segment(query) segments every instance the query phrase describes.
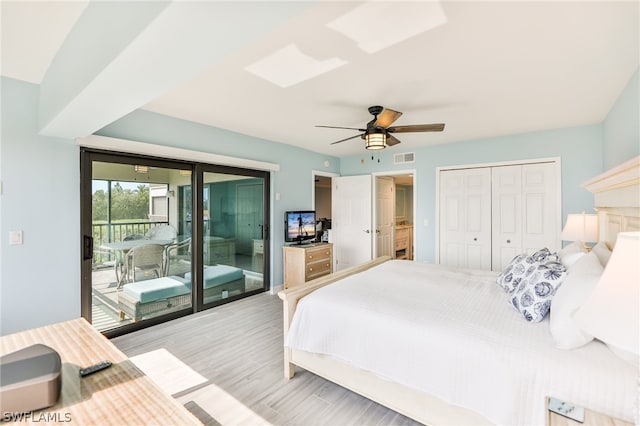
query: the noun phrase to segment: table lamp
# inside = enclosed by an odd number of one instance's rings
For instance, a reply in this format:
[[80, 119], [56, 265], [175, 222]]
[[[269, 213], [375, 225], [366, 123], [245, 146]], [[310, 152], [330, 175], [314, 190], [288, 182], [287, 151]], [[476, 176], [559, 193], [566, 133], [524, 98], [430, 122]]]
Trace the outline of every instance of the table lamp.
[[586, 332], [604, 342], [619, 356], [637, 366], [640, 352], [640, 261], [640, 232], [624, 232], [618, 234], [617, 241], [610, 258], [598, 283], [584, 305], [575, 312], [574, 318], [580, 327]]
[[580, 241], [586, 250], [590, 251], [592, 248], [585, 243], [598, 241], [598, 218], [596, 214], [585, 214], [584, 212], [580, 214], [568, 214], [566, 222], [561, 234], [562, 240], [569, 241]]

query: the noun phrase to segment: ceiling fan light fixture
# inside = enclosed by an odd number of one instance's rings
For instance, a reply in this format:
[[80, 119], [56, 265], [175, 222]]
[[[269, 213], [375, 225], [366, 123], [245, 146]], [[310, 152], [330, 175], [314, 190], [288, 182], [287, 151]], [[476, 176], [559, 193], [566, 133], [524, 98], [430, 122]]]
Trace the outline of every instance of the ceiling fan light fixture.
[[386, 146], [386, 134], [382, 132], [374, 132], [365, 134], [365, 148], [368, 150], [375, 150], [384, 149]]

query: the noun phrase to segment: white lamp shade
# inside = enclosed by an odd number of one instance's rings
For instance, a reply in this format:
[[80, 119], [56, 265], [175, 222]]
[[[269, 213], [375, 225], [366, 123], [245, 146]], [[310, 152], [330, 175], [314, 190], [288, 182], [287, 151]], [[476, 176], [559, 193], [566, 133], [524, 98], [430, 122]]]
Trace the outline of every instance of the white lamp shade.
[[605, 269], [598, 283], [590, 296], [585, 303], [574, 315], [574, 319], [583, 330], [604, 342], [611, 347], [634, 355], [637, 363], [637, 357], [640, 352], [639, 334], [640, 326], [640, 232], [627, 232], [618, 234], [616, 244]]
[[561, 238], [566, 241], [598, 242], [598, 218], [596, 214], [583, 214], [568, 214], [566, 223], [562, 231]]

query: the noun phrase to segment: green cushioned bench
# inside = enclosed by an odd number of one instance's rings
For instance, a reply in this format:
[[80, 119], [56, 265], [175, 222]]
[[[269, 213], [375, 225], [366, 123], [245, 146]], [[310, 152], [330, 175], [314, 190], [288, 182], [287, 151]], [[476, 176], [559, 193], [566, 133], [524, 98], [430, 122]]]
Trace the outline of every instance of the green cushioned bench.
[[[125, 315], [136, 321], [148, 317], [173, 312], [190, 307], [192, 302], [191, 291], [191, 273], [187, 273], [184, 278], [177, 276], [164, 277], [126, 284], [118, 295], [118, 303], [120, 311], [120, 320], [124, 319]], [[204, 282], [204, 299], [206, 303], [217, 299], [221, 299], [225, 290], [230, 293], [238, 291], [242, 294], [245, 290], [245, 277], [242, 269], [224, 265], [206, 266], [203, 272]]]
[[[225, 291], [231, 292], [238, 291], [242, 294], [245, 290], [245, 277], [242, 269], [226, 265], [205, 266], [203, 273], [204, 285], [204, 292], [205, 302], [210, 301], [209, 299], [217, 299], [222, 298], [222, 292]], [[186, 273], [185, 278], [189, 283], [191, 280], [191, 273]]]

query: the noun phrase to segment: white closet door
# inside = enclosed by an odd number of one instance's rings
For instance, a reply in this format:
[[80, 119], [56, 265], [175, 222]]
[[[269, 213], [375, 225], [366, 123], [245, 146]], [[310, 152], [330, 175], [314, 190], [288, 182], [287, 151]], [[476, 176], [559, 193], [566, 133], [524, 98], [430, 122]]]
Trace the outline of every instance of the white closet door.
[[443, 171], [440, 175], [440, 263], [457, 267], [487, 269], [491, 268], [491, 170], [487, 168]]
[[522, 252], [532, 253], [546, 246], [552, 253], [560, 249], [559, 245], [558, 234], [561, 225], [558, 221], [558, 179], [557, 175], [558, 167], [555, 163], [541, 163], [537, 164], [522, 165]]
[[502, 271], [514, 257], [522, 252], [522, 165], [492, 167], [492, 271]]
[[492, 271], [502, 271], [514, 256], [525, 252], [530, 254], [546, 246], [552, 252], [557, 251], [559, 226], [558, 219], [558, 188], [556, 175], [558, 168], [557, 163], [538, 163], [532, 164], [496, 167], [492, 168], [492, 252]]
[[464, 178], [465, 170], [451, 170], [440, 172], [440, 233], [439, 237], [440, 241], [439, 253], [440, 263], [456, 267], [460, 267], [464, 266], [463, 250], [464, 232], [463, 224], [464, 200]]

